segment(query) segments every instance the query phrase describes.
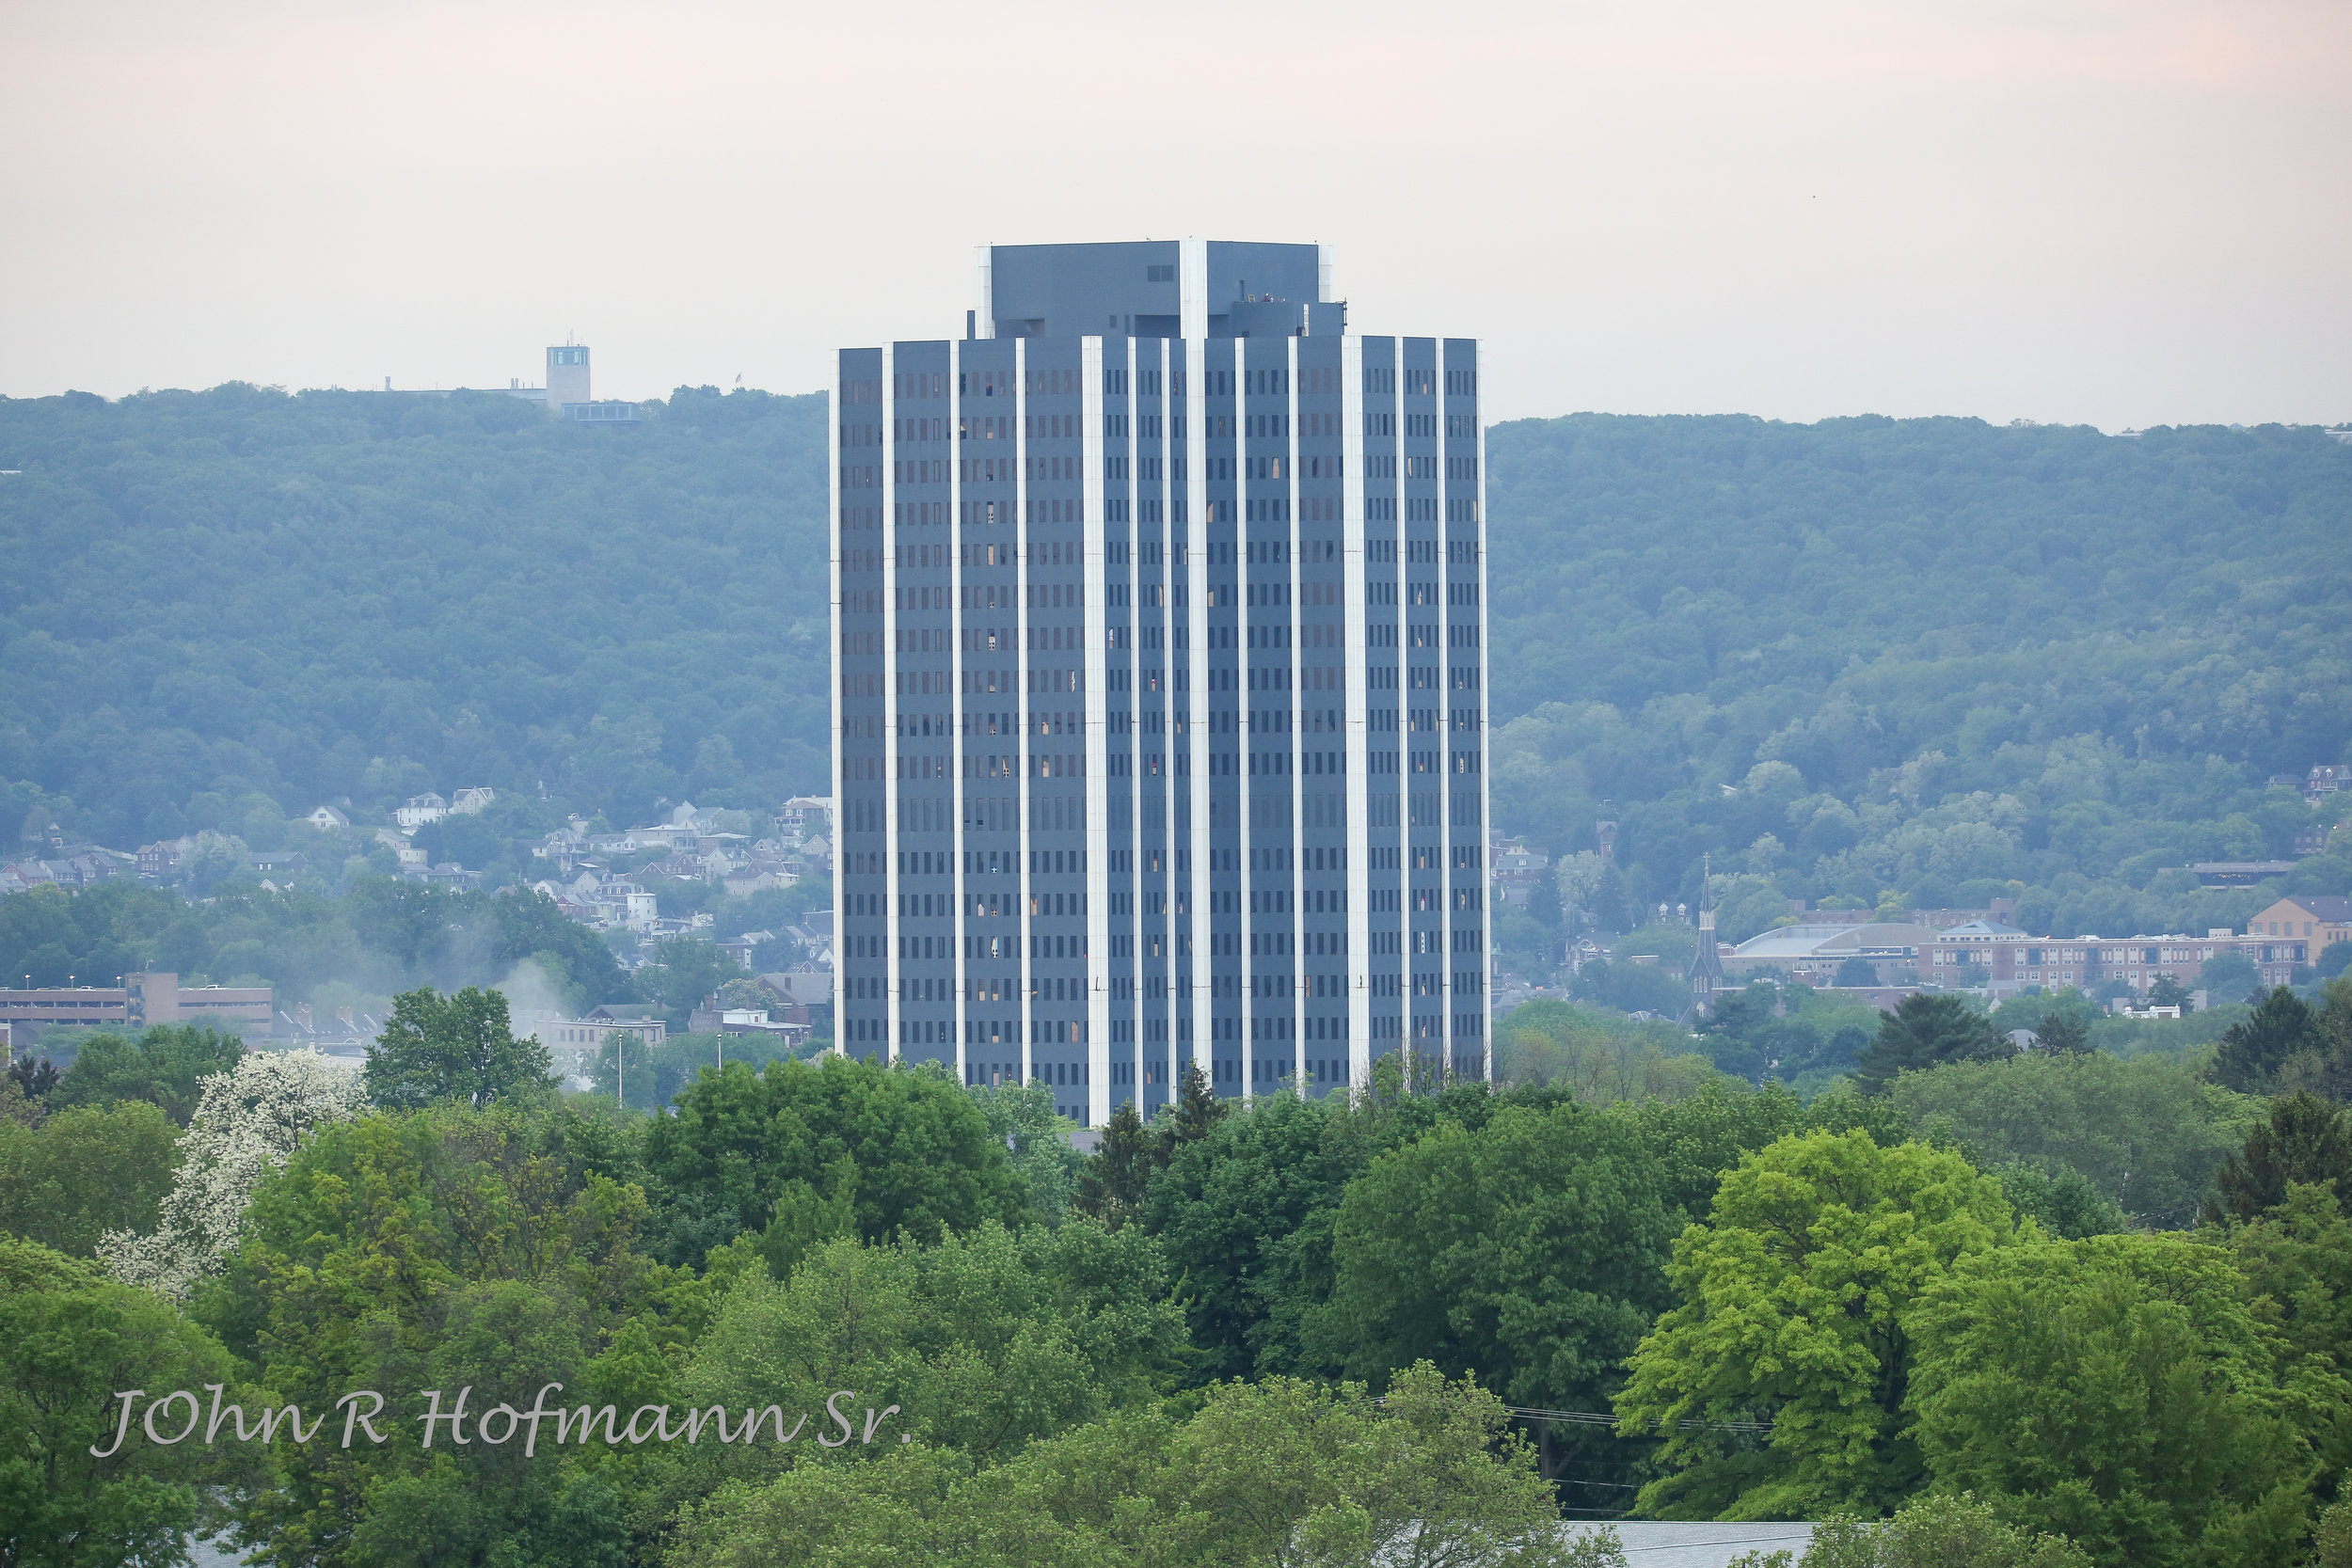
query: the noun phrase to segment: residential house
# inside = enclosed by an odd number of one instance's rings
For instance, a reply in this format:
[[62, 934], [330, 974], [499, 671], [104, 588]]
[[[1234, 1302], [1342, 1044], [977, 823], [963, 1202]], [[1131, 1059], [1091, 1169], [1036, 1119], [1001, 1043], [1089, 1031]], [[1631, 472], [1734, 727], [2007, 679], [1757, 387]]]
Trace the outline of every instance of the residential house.
[[832, 971], [809, 969], [763, 974], [755, 980], [755, 987], [771, 1000], [774, 1008], [790, 1017], [790, 1009], [829, 1008], [833, 1000], [834, 979]]
[[485, 786], [473, 786], [456, 789], [447, 807], [449, 815], [477, 815], [495, 800], [495, 789]]
[[254, 871], [259, 875], [283, 881], [304, 875], [311, 869], [306, 856], [297, 851], [254, 851], [248, 857]]
[[801, 796], [787, 800], [777, 813], [778, 825], [788, 836], [803, 837], [812, 832], [829, 832], [834, 804], [831, 798]]
[[305, 816], [302, 819], [320, 831], [346, 828], [350, 825], [348, 816], [334, 805], [323, 803]]
[[587, 836], [580, 827], [568, 826], [549, 832], [532, 849], [533, 857], [550, 861], [560, 872], [569, 873], [577, 861], [587, 849]]
[[407, 799], [394, 813], [395, 821], [402, 830], [412, 831], [426, 824], [440, 820], [448, 815], [448, 801], [437, 793], [429, 792]]
[[176, 871], [184, 853], [186, 839], [170, 839], [141, 846], [135, 853], [136, 873], [143, 879], [152, 880], [166, 879]]
[[52, 859], [36, 859], [14, 862], [3, 868], [9, 878], [8, 891], [25, 891], [37, 886], [50, 885], [77, 890], [116, 877], [121, 870], [136, 867], [136, 857], [119, 852], [87, 847]]
[[406, 835], [395, 830], [379, 828], [375, 832], [374, 841], [393, 848], [403, 872], [422, 871], [427, 865], [429, 858], [427, 852], [417, 845]]
[[1526, 906], [1543, 881], [1551, 875], [1549, 852], [1516, 841], [1495, 837], [1490, 848], [1491, 877], [1497, 904]]

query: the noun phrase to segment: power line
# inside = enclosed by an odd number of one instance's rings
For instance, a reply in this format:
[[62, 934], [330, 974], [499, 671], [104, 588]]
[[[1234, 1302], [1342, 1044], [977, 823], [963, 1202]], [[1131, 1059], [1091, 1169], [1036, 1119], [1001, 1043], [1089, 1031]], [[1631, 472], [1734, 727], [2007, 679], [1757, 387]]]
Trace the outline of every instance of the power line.
[[[1610, 1413], [1584, 1412], [1505, 1406], [1505, 1413], [1523, 1419], [1615, 1428], [1624, 1418]], [[1685, 1418], [1674, 1423], [1679, 1430], [1716, 1430], [1768, 1434], [1774, 1430], [1772, 1422], [1737, 1421], [1710, 1421]], [[1385, 1405], [1388, 1397], [1378, 1395], [1373, 1402]]]
[[[1621, 1418], [1613, 1414], [1517, 1407], [1505, 1407], [1509, 1414], [1518, 1418], [1573, 1424], [1618, 1426]], [[1681, 1430], [1697, 1430], [1701, 1429], [1769, 1433], [1774, 1429], [1772, 1422], [1734, 1421], [1710, 1421], [1696, 1419], [1682, 1419], [1674, 1424]]]

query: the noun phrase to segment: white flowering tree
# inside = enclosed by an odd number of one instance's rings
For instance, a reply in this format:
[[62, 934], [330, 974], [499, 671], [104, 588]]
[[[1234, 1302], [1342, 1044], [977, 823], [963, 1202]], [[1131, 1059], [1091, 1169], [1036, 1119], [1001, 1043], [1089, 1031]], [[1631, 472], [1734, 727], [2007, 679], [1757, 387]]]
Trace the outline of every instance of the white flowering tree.
[[103, 1236], [96, 1250], [116, 1278], [183, 1302], [199, 1283], [219, 1272], [241, 1238], [245, 1209], [265, 1174], [281, 1165], [314, 1128], [357, 1117], [367, 1104], [359, 1073], [314, 1050], [245, 1054], [232, 1071], [202, 1078], [199, 1105], [181, 1143], [182, 1158], [172, 1189], [161, 1203], [158, 1230], [150, 1236], [120, 1229]]

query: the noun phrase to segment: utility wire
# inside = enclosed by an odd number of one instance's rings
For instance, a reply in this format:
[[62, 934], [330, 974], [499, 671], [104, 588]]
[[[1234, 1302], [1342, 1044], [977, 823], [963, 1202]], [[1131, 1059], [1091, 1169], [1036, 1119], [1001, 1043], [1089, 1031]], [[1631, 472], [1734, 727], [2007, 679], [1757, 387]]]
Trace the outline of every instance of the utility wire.
[[[1505, 1407], [1509, 1414], [1520, 1418], [1574, 1424], [1617, 1426], [1621, 1418], [1612, 1414], [1515, 1407]], [[1751, 1433], [1771, 1433], [1773, 1429], [1772, 1422], [1734, 1421], [1710, 1421], [1696, 1419], [1681, 1419], [1675, 1424], [1682, 1430], [1708, 1429]]]
[[[1621, 1418], [1610, 1413], [1582, 1412], [1505, 1406], [1506, 1414], [1525, 1419], [1575, 1424], [1614, 1427], [1620, 1424]], [[1680, 1430], [1718, 1430], [1769, 1434], [1774, 1428], [1772, 1422], [1734, 1421], [1710, 1421], [1696, 1419], [1682, 1419], [1675, 1423]], [[1377, 1396], [1374, 1402], [1385, 1405], [1387, 1396]]]

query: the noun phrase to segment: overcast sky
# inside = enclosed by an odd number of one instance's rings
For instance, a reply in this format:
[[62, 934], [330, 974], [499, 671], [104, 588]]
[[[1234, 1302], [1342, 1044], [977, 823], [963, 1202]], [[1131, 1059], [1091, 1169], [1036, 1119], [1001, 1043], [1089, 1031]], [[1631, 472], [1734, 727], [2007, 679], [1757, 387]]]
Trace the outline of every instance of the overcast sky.
[[814, 389], [834, 346], [956, 334], [972, 301], [975, 244], [1189, 236], [1329, 243], [1355, 330], [1483, 337], [1494, 415], [1743, 411], [1791, 420], [1867, 411], [2098, 423], [2352, 420], [2352, 5], [2344, 0], [1661, 0], [1218, 5], [882, 0], [854, 5], [205, 0], [205, 4], [9, 3], [1, 12], [0, 393], [206, 386], [234, 378], [295, 387], [536, 384], [545, 343], [592, 343], [598, 396], [660, 396], [680, 383]]

